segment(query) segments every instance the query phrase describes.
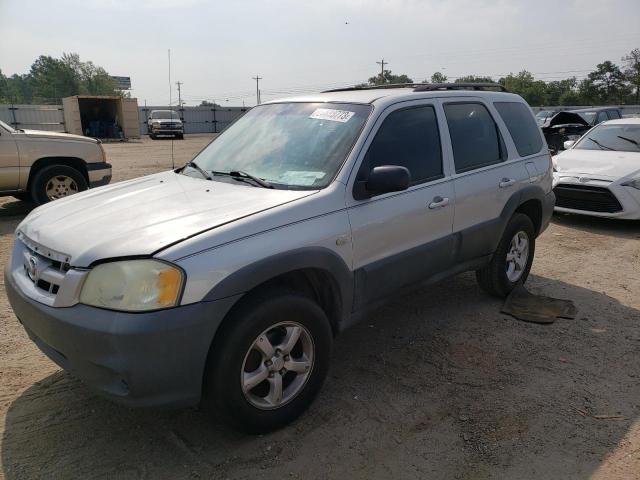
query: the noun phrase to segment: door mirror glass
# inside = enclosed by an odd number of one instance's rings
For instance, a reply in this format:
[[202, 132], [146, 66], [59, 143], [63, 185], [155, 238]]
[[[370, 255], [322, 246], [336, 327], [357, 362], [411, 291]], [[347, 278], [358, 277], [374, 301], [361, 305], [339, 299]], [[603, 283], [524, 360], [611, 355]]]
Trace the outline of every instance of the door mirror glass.
[[409, 186], [411, 182], [411, 176], [407, 168], [401, 166], [391, 165], [386, 165], [373, 168], [370, 173], [367, 180], [363, 182], [364, 189], [361, 189], [361, 195], [358, 195], [359, 199], [367, 198], [375, 195], [406, 190]]
[[568, 140], [563, 143], [563, 145], [565, 150], [567, 150], [571, 148], [576, 142], [575, 140]]

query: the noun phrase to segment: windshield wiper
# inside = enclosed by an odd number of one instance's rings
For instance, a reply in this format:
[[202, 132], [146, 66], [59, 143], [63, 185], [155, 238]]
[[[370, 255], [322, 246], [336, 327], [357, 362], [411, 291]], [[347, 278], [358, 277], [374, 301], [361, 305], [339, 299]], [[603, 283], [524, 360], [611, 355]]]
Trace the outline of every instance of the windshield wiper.
[[229, 176], [235, 179], [248, 179], [253, 181], [260, 186], [264, 188], [268, 188], [272, 189], [275, 187], [268, 182], [255, 176], [239, 170], [233, 170], [229, 172]]
[[640, 149], [640, 143], [637, 141], [633, 139], [618, 135], [617, 136], [617, 137], [624, 140], [629, 142], [633, 144]]
[[212, 180], [211, 176], [208, 172], [203, 169], [193, 161], [190, 161], [184, 166], [188, 166], [198, 171], [204, 178], [208, 180]]
[[614, 151], [615, 149], [604, 145], [602, 144], [598, 141], [590, 137], [587, 137], [588, 140], [590, 140], [600, 147], [601, 149], [612, 150]]

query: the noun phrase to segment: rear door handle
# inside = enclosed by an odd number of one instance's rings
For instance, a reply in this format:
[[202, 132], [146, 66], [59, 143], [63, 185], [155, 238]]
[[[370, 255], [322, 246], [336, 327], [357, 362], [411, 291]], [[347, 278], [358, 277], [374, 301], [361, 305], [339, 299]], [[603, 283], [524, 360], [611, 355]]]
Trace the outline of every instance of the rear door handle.
[[515, 184], [517, 180], [508, 178], [504, 178], [500, 181], [499, 186], [501, 188], [506, 188], [511, 186]]
[[446, 197], [436, 196], [430, 204], [429, 202], [428, 208], [431, 209], [435, 209], [444, 207], [448, 205], [449, 203], [449, 198]]

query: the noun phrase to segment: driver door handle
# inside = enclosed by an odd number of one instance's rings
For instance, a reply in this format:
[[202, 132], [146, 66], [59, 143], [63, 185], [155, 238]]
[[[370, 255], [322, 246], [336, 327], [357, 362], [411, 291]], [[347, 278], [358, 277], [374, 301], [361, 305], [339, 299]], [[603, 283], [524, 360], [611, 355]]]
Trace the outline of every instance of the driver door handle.
[[449, 198], [445, 197], [438, 196], [434, 197], [432, 202], [428, 204], [428, 208], [431, 209], [435, 209], [444, 207], [448, 205], [449, 203]]
[[500, 181], [499, 186], [501, 188], [506, 188], [511, 186], [515, 184], [516, 182], [516, 180], [511, 178], [507, 178], [505, 177]]

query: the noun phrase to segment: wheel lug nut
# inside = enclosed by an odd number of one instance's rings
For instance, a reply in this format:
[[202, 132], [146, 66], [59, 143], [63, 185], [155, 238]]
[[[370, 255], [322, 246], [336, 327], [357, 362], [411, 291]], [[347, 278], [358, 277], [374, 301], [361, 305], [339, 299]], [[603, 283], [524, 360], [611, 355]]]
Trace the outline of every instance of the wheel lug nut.
[[285, 375], [287, 371], [286, 370], [285, 368], [282, 368], [279, 373], [282, 375]]
[[270, 372], [268, 376], [269, 378], [273, 378], [274, 377], [274, 373], [272, 372]]
[[269, 367], [270, 366], [272, 365], [272, 361], [271, 360], [267, 360], [265, 363], [265, 365]]
[[289, 355], [285, 355], [284, 358], [285, 361], [289, 361], [290, 360], [290, 356]]

